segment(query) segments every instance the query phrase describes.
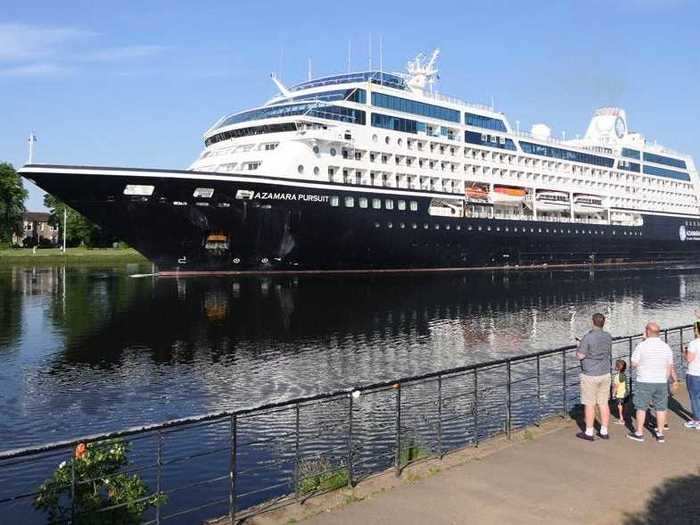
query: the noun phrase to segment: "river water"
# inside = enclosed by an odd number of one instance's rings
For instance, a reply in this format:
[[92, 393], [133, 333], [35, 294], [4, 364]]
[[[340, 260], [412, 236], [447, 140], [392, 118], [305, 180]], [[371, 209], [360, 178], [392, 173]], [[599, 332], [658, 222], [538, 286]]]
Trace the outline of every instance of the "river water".
[[653, 318], [666, 327], [689, 323], [700, 297], [700, 270], [691, 268], [639, 269], [553, 272], [431, 274], [336, 277], [288, 277], [134, 278], [129, 275], [148, 272], [151, 265], [117, 264], [89, 265], [0, 265], [0, 449], [5, 450], [175, 418], [243, 407], [427, 372], [569, 344], [587, 329], [591, 313], [598, 310], [608, 315], [610, 331], [617, 335], [640, 332], [645, 321]]

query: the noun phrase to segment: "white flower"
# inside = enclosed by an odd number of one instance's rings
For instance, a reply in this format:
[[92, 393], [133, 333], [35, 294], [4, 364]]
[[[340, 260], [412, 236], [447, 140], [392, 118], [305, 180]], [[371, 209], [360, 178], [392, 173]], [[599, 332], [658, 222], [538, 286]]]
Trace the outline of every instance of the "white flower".
[[105, 484], [109, 484], [109, 479], [105, 479], [104, 482]]
[[66, 466], [66, 461], [64, 461], [59, 464], [59, 468], [62, 468]]

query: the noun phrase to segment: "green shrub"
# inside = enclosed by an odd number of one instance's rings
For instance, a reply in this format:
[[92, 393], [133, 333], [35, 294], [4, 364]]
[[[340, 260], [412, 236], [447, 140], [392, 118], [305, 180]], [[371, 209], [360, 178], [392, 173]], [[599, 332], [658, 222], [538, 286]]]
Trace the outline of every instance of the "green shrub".
[[[122, 440], [110, 440], [76, 449], [75, 457], [61, 463], [51, 477], [42, 484], [34, 501], [35, 508], [48, 513], [48, 523], [69, 522], [73, 511], [75, 515], [74, 525], [96, 525], [118, 523], [128, 525], [141, 523], [143, 514], [148, 508], [164, 504], [166, 499], [163, 494], [148, 496], [150, 491], [146, 483], [137, 475], [129, 475], [121, 472], [128, 464], [128, 445]], [[72, 468], [75, 472], [75, 494], [74, 509], [71, 506], [71, 490]], [[114, 509], [102, 510], [115, 505], [122, 505]]]
[[299, 464], [297, 472], [298, 478], [298, 485], [297, 490], [299, 495], [306, 495], [317, 492], [323, 492], [330, 491], [347, 486], [349, 483], [349, 473], [347, 467], [333, 467], [327, 459], [323, 458], [310, 459], [302, 460]]

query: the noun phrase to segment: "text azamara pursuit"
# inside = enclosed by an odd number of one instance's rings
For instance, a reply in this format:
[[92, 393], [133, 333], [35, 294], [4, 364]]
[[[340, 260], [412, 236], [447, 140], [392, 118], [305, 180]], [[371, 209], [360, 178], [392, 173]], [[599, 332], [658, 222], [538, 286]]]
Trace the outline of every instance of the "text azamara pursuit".
[[466, 103], [434, 93], [437, 51], [427, 60], [421, 55], [409, 63], [405, 75], [371, 71], [318, 78], [288, 88], [273, 76], [280, 94], [258, 108], [223, 117], [205, 133], [205, 150], [187, 171], [30, 164], [19, 172], [140, 251], [163, 271], [285, 271], [443, 269], [565, 263], [694, 260], [700, 252], [699, 176], [691, 158], [647, 142], [642, 135], [629, 131], [624, 110], [609, 107], [596, 110], [583, 139], [554, 141], [547, 126], [538, 123], [529, 134], [513, 128], [505, 116], [488, 107]]

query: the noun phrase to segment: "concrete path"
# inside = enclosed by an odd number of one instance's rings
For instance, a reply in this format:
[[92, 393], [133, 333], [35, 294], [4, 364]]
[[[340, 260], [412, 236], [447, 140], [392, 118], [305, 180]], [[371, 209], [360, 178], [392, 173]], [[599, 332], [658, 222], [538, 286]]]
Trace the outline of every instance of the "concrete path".
[[[574, 438], [578, 428], [574, 422], [531, 441], [525, 440], [482, 459], [445, 470], [429, 478], [402, 485], [362, 501], [349, 504], [339, 509], [320, 514], [303, 522], [310, 525], [379, 524], [527, 524], [534, 523], [557, 524], [570, 523], [605, 524], [700, 523], [700, 431], [683, 429], [683, 419], [670, 412], [666, 444], [658, 444], [649, 432], [643, 444], [626, 439], [627, 428], [616, 424], [611, 425], [611, 440], [588, 442]], [[646, 509], [654, 496], [661, 496], [662, 504], [653, 504], [652, 512]], [[677, 396], [684, 406], [689, 406], [684, 392]]]

